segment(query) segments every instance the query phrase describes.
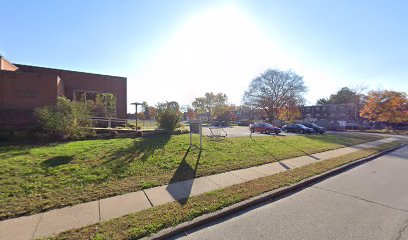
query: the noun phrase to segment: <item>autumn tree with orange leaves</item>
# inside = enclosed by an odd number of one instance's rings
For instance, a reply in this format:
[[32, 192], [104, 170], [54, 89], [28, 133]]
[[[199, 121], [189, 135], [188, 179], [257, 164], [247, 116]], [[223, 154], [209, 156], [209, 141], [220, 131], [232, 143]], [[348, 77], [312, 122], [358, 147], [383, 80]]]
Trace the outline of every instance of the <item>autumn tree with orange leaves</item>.
[[393, 124], [402, 124], [400, 123], [408, 124], [408, 100], [406, 92], [400, 92], [384, 90], [385, 91], [372, 91], [368, 93], [365, 104], [360, 112], [360, 117], [367, 119], [373, 122], [383, 122]]
[[296, 105], [292, 104], [287, 106], [286, 106], [279, 109], [278, 118], [279, 120], [292, 122], [297, 119], [298, 119], [302, 116], [300, 111], [298, 107]]

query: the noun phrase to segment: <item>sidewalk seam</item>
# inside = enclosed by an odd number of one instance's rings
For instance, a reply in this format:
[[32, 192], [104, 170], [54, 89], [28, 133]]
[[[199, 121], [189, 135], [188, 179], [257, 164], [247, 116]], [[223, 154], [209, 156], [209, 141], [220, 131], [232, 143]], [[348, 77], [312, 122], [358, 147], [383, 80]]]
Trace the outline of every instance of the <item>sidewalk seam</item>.
[[[248, 181], [240, 177], [233, 173], [233, 171], [237, 171], [235, 170], [228, 172], [230, 173], [236, 177], [244, 181], [244, 182]], [[239, 170], [239, 169], [238, 168], [238, 170]]]
[[[223, 188], [223, 187], [216, 183], [216, 182], [212, 180], [207, 176], [204, 177], [209, 180], [211, 182], [218, 186], [219, 188]], [[211, 175], [210, 174], [210, 176], [211, 176]]]
[[100, 204], [101, 200], [99, 198], [98, 202], [98, 206], [99, 218], [99, 223], [101, 220], [101, 202]]
[[264, 177], [267, 176], [269, 176], [265, 174], [255, 170], [255, 169], [252, 168], [256, 167], [263, 166], [265, 165], [257, 165], [259, 166], [255, 166], [247, 169], [250, 170], [251, 170], [264, 176]]
[[144, 190], [141, 191], [144, 193], [144, 194], [146, 198], [151, 206], [152, 208], [154, 206], [148, 196]]
[[36, 225], [32, 235], [30, 239], [34, 239], [35, 234], [38, 228], [39, 224], [42, 219], [43, 215], [46, 213], [44, 212], [42, 213], [41, 214], [41, 215]]

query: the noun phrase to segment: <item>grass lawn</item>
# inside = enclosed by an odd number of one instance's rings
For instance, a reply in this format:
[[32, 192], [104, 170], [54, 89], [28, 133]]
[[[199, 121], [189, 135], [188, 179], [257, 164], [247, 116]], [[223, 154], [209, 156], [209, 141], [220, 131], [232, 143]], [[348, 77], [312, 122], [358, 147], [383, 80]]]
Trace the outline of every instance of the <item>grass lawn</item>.
[[408, 135], [408, 130], [392, 130], [386, 129], [378, 130], [374, 129], [370, 129], [368, 130], [364, 130], [364, 132], [371, 133], [380, 133], [385, 134], [402, 135]]
[[[202, 152], [195, 148], [189, 149], [189, 135], [168, 136], [164, 135], [154, 137], [131, 139], [133, 138], [102, 140], [93, 140], [41, 145], [6, 145], [0, 146], [0, 219], [3, 219], [98, 199], [191, 178], [277, 161], [284, 159], [381, 139], [377, 136], [353, 135], [326, 135], [291, 136], [244, 138], [233, 138], [218, 140], [204, 139]], [[194, 140], [198, 142], [197, 136]]]
[[401, 140], [362, 150], [356, 152], [308, 165], [270, 176], [235, 185], [222, 189], [189, 198], [185, 205], [181, 205], [176, 202], [170, 203], [138, 212], [118, 218], [62, 233], [50, 239], [62, 239], [66, 240], [73, 239], [90, 239], [97, 240], [120, 239], [138, 239], [161, 230], [193, 219], [204, 214], [213, 212], [236, 203], [275, 189], [293, 184], [309, 177], [326, 172], [337, 167], [377, 153], [389, 148], [397, 146], [405, 142]]

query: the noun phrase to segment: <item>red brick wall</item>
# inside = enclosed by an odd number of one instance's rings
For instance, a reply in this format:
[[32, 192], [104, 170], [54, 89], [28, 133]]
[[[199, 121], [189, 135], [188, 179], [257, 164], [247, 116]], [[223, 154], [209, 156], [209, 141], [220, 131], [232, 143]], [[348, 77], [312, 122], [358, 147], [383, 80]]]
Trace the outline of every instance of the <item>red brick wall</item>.
[[18, 72], [0, 71], [0, 110], [7, 109], [34, 109], [41, 106], [52, 104], [56, 101], [57, 93], [57, 76], [40, 74], [35, 74]]
[[65, 87], [65, 96], [70, 99], [74, 98], [73, 97], [73, 91], [77, 90], [81, 90], [94, 91], [105, 93], [112, 93], [116, 96], [117, 100], [117, 118], [126, 118], [127, 114], [127, 106], [126, 85], [127, 79], [122, 77], [109, 76], [96, 74], [86, 73], [71, 71], [37, 67], [21, 65], [15, 64], [21, 71], [28, 72], [35, 72], [56, 75], [60, 77]]

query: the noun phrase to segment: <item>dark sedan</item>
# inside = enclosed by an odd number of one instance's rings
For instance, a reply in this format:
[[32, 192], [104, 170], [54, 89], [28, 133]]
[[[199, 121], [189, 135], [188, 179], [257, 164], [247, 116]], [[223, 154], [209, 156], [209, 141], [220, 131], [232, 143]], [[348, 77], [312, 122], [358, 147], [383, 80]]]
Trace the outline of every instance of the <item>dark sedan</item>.
[[310, 128], [315, 129], [313, 130], [317, 133], [323, 134], [326, 130], [325, 128], [317, 125], [313, 123], [304, 123], [303, 125]]
[[268, 123], [254, 123], [256, 124], [252, 124], [249, 126], [251, 133], [257, 132], [269, 134], [271, 133], [278, 134], [281, 132], [281, 129], [274, 126]]
[[301, 133], [301, 134], [306, 133], [314, 133], [314, 129], [307, 127], [301, 124], [294, 124], [292, 125], [286, 125], [282, 127], [282, 129], [284, 132], [288, 132]]

